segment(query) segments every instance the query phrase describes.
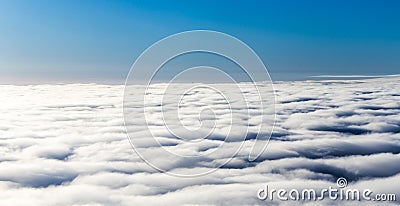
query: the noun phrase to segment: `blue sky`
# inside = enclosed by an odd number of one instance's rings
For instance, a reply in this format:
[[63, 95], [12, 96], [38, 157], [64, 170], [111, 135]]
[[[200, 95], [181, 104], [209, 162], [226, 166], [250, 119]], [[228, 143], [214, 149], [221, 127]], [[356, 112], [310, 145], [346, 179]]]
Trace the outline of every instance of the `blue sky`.
[[160, 39], [178, 32], [197, 29], [207, 29], [219, 31], [232, 35], [242, 40], [254, 49], [267, 66], [273, 78], [299, 74], [315, 75], [320, 74], [400, 74], [400, 1], [382, 1], [352, 0], [318, 1], [307, 0], [301, 1], [177, 1], [113, 1], [65, 0], [43, 1], [2, 0], [0, 4], [0, 76], [2, 81], [8, 80], [29, 79], [55, 80], [59, 79], [70, 80], [90, 79], [94, 80], [123, 79], [127, 74], [134, 60], [149, 46]]

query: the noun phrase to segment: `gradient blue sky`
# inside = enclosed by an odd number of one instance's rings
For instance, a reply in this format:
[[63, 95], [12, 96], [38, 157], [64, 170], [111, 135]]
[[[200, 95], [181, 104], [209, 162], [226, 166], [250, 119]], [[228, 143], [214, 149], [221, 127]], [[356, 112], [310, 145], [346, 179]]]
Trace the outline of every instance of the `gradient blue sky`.
[[20, 79], [69, 80], [91, 79], [96, 81], [110, 79], [123, 80], [135, 59], [149, 46], [160, 39], [178, 32], [197, 29], [210, 29], [230, 34], [242, 40], [255, 50], [267, 66], [273, 78], [299, 74], [398, 74], [400, 69], [400, 1], [337, 0], [333, 1], [303, 0], [261, 1], [128, 1], [50, 0], [33, 1], [29, 0], [1, 0], [0, 5], [0, 76], [2, 81], [16, 81]]

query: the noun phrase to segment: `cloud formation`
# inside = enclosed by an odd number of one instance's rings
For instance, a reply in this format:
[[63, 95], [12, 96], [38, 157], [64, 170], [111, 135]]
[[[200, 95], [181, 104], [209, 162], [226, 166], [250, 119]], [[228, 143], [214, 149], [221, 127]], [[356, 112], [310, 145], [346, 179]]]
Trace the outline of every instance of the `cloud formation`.
[[[254, 163], [247, 160], [254, 140], [255, 130], [247, 137], [242, 137], [249, 121], [251, 130], [257, 127], [258, 119], [256, 110], [250, 112], [250, 120], [239, 113], [248, 111], [235, 105], [239, 114], [232, 124], [228, 120], [227, 110], [221, 100], [210, 94], [203, 93], [200, 102], [191, 95], [182, 111], [182, 122], [195, 128], [199, 123], [194, 121], [201, 107], [211, 105], [218, 111], [216, 133], [197, 144], [186, 143], [174, 137], [159, 122], [159, 104], [147, 104], [152, 120], [150, 126], [160, 144], [169, 150], [177, 153], [199, 155], [207, 153], [211, 154], [191, 161], [181, 161], [170, 156], [161, 156], [160, 147], [148, 141], [143, 131], [146, 125], [136, 124], [134, 119], [127, 124], [135, 128], [135, 136], [142, 152], [158, 161], [172, 172], [185, 173], [192, 171], [205, 171], [228, 160], [234, 148], [242, 147], [230, 162], [215, 172], [194, 178], [182, 178], [163, 174], [148, 165], [133, 151], [125, 133], [122, 112], [123, 86], [87, 84], [12, 86], [0, 85], [0, 108], [2, 116], [0, 120], [0, 205], [203, 205], [216, 204], [221, 205], [266, 204], [257, 199], [256, 192], [267, 183], [282, 188], [319, 188], [325, 185], [334, 185], [337, 177], [345, 177], [351, 186], [371, 189], [377, 193], [392, 193], [398, 191], [400, 178], [400, 97], [398, 93], [400, 77], [359, 80], [328, 80], [277, 82], [275, 86], [277, 97], [276, 111], [277, 115], [276, 125], [267, 149]], [[232, 128], [233, 136], [221, 146], [229, 124]], [[205, 114], [203, 121], [216, 117]], [[230, 86], [225, 84], [225, 91], [229, 92]], [[157, 84], [152, 91], [158, 93]], [[276, 204], [286, 204], [283, 202], [272, 202]]]

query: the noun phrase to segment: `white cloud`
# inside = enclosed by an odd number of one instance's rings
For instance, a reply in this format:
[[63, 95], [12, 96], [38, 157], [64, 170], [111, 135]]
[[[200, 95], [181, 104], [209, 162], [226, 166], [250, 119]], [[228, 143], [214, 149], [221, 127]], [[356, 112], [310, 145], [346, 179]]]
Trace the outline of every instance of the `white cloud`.
[[[151, 141], [144, 130], [146, 125], [134, 118], [128, 120], [126, 124], [136, 130], [132, 134], [138, 144], [140, 151], [174, 173], [188, 173], [206, 171], [229, 160], [233, 152], [242, 144], [249, 119], [251, 132], [239, 153], [227, 164], [220, 169], [207, 175], [194, 178], [182, 178], [163, 174], [146, 164], [132, 149], [126, 137], [122, 117], [123, 86], [117, 86], [89, 84], [15, 86], [9, 85], [0, 85], [0, 111], [2, 115], [0, 122], [0, 205], [179, 205], [220, 204], [225, 205], [266, 204], [256, 199], [256, 191], [266, 183], [270, 183], [279, 188], [295, 188], [310, 187], [319, 188], [323, 185], [334, 185], [337, 177], [346, 177], [352, 186], [390, 193], [397, 192], [400, 172], [400, 97], [397, 92], [400, 87], [399, 77], [363, 80], [347, 80], [280, 82], [275, 85], [277, 91], [276, 126], [267, 149], [256, 162], [249, 162], [248, 158], [260, 118], [256, 108], [250, 111], [251, 117], [247, 116], [243, 105], [234, 105], [235, 115], [231, 125], [229, 111], [216, 94], [201, 93], [201, 100], [190, 95], [181, 113], [185, 126], [196, 128], [200, 125], [195, 119], [199, 118], [198, 113], [208, 105], [217, 111], [216, 116], [206, 112], [203, 118], [216, 123], [215, 133], [197, 144], [179, 140], [168, 132], [162, 125], [157, 100], [149, 104], [150, 126], [159, 143], [171, 151], [182, 154], [209, 155], [192, 159], [177, 158], [173, 155], [164, 155], [157, 142]], [[152, 94], [159, 95], [162, 85], [152, 87]], [[229, 85], [218, 85], [227, 93], [232, 92]], [[224, 143], [223, 139], [228, 131], [232, 132], [230, 140]], [[140, 102], [134, 102], [135, 109], [142, 109]], [[194, 137], [186, 129], [183, 134], [189, 138]], [[170, 102], [166, 102], [166, 108], [173, 108]]]

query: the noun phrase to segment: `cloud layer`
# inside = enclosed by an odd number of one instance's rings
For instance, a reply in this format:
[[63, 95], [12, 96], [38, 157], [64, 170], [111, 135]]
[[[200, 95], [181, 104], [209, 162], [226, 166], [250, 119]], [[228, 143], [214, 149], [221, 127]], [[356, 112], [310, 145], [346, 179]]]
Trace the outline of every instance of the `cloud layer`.
[[[281, 82], [275, 84], [277, 99], [276, 111], [277, 117], [276, 125], [267, 149], [256, 162], [247, 161], [254, 139], [250, 134], [243, 143], [244, 122], [252, 122], [249, 128], [258, 126], [257, 113], [250, 113], [250, 120], [239, 113], [247, 111], [237, 106], [238, 115], [232, 124], [227, 121], [227, 109], [220, 99], [206, 93], [202, 95], [201, 101], [188, 97], [189, 102], [182, 111], [182, 121], [189, 127], [199, 123], [193, 121], [202, 105], [211, 105], [219, 111], [216, 130], [222, 135], [213, 135], [197, 144], [184, 143], [172, 136], [159, 123], [159, 104], [149, 104], [147, 109], [152, 112], [152, 129], [161, 145], [174, 152], [197, 155], [211, 152], [217, 148], [221, 151], [190, 161], [161, 155], [161, 148], [148, 141], [143, 130], [145, 125], [130, 123], [136, 130], [135, 137], [140, 144], [141, 151], [157, 160], [171, 172], [186, 173], [193, 171], [206, 171], [230, 158], [230, 150], [243, 146], [230, 162], [215, 172], [194, 178], [182, 178], [163, 174], [146, 164], [133, 150], [125, 134], [122, 109], [123, 86], [87, 84], [18, 86], [0, 85], [0, 108], [2, 116], [0, 120], [0, 205], [203, 205], [216, 204], [223, 205], [266, 204], [257, 199], [257, 191], [267, 183], [278, 188], [319, 188], [325, 185], [335, 185], [337, 177], [345, 177], [351, 186], [371, 189], [377, 193], [392, 193], [399, 190], [400, 174], [400, 114], [400, 77], [364, 80], [340, 80]], [[222, 145], [224, 134], [228, 125], [232, 126], [233, 138]], [[203, 120], [215, 118], [205, 113]], [[225, 92], [229, 92], [230, 86], [225, 84]], [[157, 86], [156, 84], [153, 91], [157, 92]]]

